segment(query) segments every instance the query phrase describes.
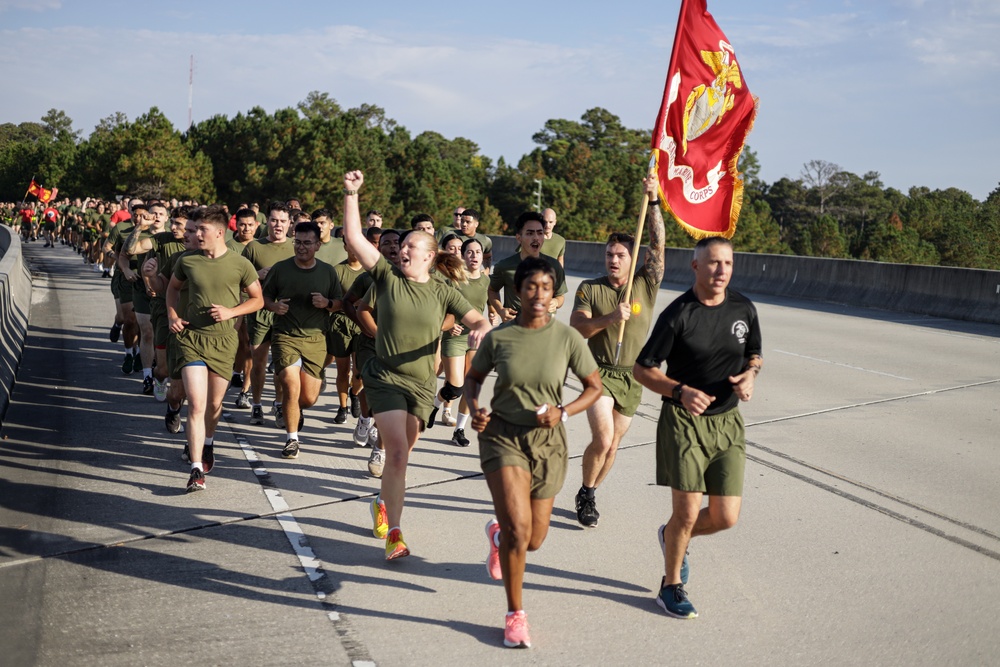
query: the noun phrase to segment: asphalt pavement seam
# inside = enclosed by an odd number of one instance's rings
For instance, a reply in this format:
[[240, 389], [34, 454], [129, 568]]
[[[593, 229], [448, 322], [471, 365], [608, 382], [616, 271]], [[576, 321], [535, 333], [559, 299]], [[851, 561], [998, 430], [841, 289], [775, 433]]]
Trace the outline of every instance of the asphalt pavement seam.
[[335, 596], [335, 587], [321, 561], [317, 558], [308, 538], [294, 517], [293, 510], [286, 502], [279, 488], [248, 439], [236, 426], [232, 413], [224, 410], [221, 419], [225, 422], [259, 483], [273, 511], [272, 515], [278, 522], [300, 564], [318, 600], [354, 667], [374, 667], [375, 663], [349, 619], [340, 614]]

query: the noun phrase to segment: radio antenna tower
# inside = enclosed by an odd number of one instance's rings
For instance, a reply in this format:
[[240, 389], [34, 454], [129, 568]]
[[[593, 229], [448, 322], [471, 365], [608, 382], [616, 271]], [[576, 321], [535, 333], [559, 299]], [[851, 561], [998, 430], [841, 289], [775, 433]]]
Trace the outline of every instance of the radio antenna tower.
[[190, 56], [189, 79], [189, 90], [188, 113], [188, 118], [187, 131], [189, 131], [192, 125], [192, 116], [193, 94], [193, 79], [194, 59], [193, 54]]

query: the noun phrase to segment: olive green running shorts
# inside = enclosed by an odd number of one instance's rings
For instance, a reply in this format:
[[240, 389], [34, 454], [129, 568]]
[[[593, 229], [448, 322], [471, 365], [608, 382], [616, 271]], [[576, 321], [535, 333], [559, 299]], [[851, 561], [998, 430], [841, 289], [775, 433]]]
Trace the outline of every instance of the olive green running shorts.
[[737, 407], [718, 415], [696, 416], [679, 406], [664, 400], [657, 428], [657, 484], [688, 492], [700, 492], [716, 496], [742, 496], [745, 464], [745, 431], [743, 419]]
[[159, 347], [166, 346], [169, 335], [169, 325], [165, 301], [162, 299], [157, 298], [150, 300], [150, 314], [154, 332], [154, 346]]
[[211, 372], [228, 379], [232, 377], [235, 358], [238, 346], [238, 335], [235, 329], [229, 327], [223, 332], [210, 334], [194, 329], [186, 329], [175, 335], [176, 347], [176, 356], [170, 370], [179, 376], [183, 367], [191, 363], [199, 361], [204, 362]]
[[274, 313], [265, 309], [261, 309], [253, 313], [248, 314], [245, 319], [247, 328], [248, 337], [251, 345], [255, 347], [271, 340], [272, 334], [272, 328]]
[[531, 474], [531, 499], [545, 499], [555, 497], [561, 489], [565, 481], [568, 459], [566, 430], [561, 422], [551, 429], [513, 424], [493, 415], [483, 432], [478, 435], [481, 468], [486, 475], [506, 466], [514, 466], [525, 470]]
[[402, 410], [417, 417], [421, 422], [421, 430], [428, 420], [433, 409], [436, 387], [436, 377], [432, 376], [423, 381], [411, 376], [399, 374], [385, 367], [379, 359], [373, 355], [362, 368], [362, 375], [368, 404], [373, 414], [377, 414], [394, 410]]
[[641, 402], [643, 386], [635, 379], [631, 367], [601, 366], [599, 372], [603, 389], [603, 395], [611, 397], [614, 402], [614, 410], [627, 417], [633, 417]]
[[272, 342], [271, 353], [276, 374], [287, 367], [293, 366], [300, 358], [302, 363], [302, 369], [311, 376], [317, 379], [322, 379], [322, 373], [326, 356], [326, 342], [324, 333], [308, 337], [296, 336], [276, 332], [272, 333]]
[[350, 356], [355, 348], [357, 337], [361, 335], [359, 327], [345, 313], [338, 312], [333, 314], [329, 331], [326, 336], [327, 346], [327, 354], [341, 358]]

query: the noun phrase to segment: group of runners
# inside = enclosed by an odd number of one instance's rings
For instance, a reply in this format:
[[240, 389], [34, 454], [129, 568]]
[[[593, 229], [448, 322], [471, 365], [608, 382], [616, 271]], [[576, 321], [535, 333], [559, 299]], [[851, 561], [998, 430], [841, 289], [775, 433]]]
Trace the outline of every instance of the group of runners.
[[[362, 171], [345, 173], [342, 228], [324, 208], [306, 215], [295, 201], [270, 203], [262, 226], [256, 210], [242, 206], [233, 216], [222, 206], [200, 207], [128, 200], [128, 218], [112, 226], [100, 248], [115, 268], [111, 282], [117, 315], [109, 337], [124, 344], [123, 372], [143, 372], [143, 391], [165, 403], [165, 429], [186, 434], [182, 457], [191, 465], [186, 491], [202, 491], [215, 462], [214, 437], [228, 388], [237, 389], [233, 408], [249, 410], [249, 424], [264, 424], [262, 398], [269, 371], [274, 375], [273, 423], [285, 431], [284, 459], [300, 456], [304, 412], [319, 400], [329, 368], [336, 371], [337, 425], [356, 417], [353, 441], [371, 448], [368, 471], [382, 483], [371, 505], [372, 535], [385, 541], [385, 560], [393, 561], [411, 554], [402, 529], [408, 461], [422, 432], [440, 422], [454, 428], [452, 444], [469, 446], [468, 428], [477, 432], [481, 464], [496, 513], [486, 526], [489, 577], [503, 581], [507, 599], [504, 644], [515, 648], [532, 644], [522, 600], [526, 555], [542, 546], [568, 464], [565, 422], [585, 411], [592, 436], [582, 458], [582, 485], [574, 497], [578, 521], [588, 529], [598, 526], [597, 491], [612, 469], [617, 451], [647, 387], [664, 398], [657, 429], [656, 481], [672, 488], [673, 513], [657, 534], [665, 569], [656, 601], [667, 614], [683, 619], [698, 616], [686, 593], [689, 540], [735, 526], [741, 506], [745, 443], [738, 402], [749, 400], [762, 364], [760, 327], [753, 303], [728, 287], [734, 262], [731, 243], [718, 237], [700, 240], [693, 253], [694, 286], [669, 305], [653, 326], [653, 310], [664, 272], [664, 229], [654, 176], [642, 182], [649, 199], [649, 245], [630, 285], [633, 254], [641, 252], [641, 240], [624, 233], [612, 233], [605, 246], [605, 275], [582, 282], [573, 299], [568, 326], [553, 317], [566, 300], [565, 240], [554, 233], [555, 211], [525, 212], [514, 222], [517, 252], [494, 263], [490, 239], [478, 232], [479, 213], [456, 207], [453, 225], [438, 231], [429, 215], [416, 215], [406, 231], [383, 229], [379, 212], [361, 210]], [[569, 370], [581, 381], [583, 391], [565, 401], [562, 390]], [[489, 374], [497, 375], [488, 408], [481, 397]]]

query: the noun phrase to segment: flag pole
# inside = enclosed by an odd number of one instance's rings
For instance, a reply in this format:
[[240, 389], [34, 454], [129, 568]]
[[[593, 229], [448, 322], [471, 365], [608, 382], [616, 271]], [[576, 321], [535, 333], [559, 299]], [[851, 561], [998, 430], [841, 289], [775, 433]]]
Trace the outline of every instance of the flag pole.
[[[642, 201], [635, 234], [628, 279], [623, 303], [631, 304], [631, 296], [638, 259], [642, 244], [642, 236], [649, 203], [649, 196], [648, 191], [644, 186]], [[619, 361], [627, 321], [623, 319], [619, 330], [615, 354], [615, 366]], [[655, 151], [650, 158], [647, 177], [655, 175], [656, 163], [656, 156]]]

